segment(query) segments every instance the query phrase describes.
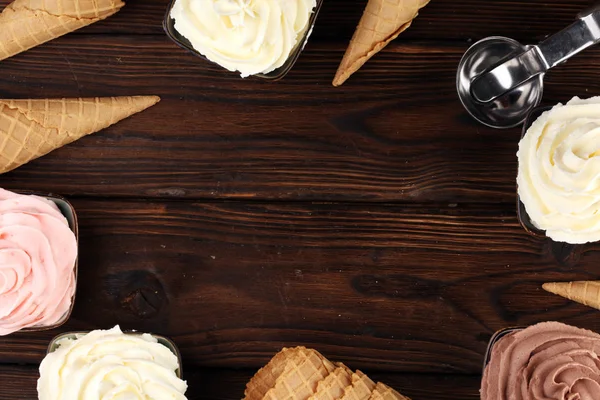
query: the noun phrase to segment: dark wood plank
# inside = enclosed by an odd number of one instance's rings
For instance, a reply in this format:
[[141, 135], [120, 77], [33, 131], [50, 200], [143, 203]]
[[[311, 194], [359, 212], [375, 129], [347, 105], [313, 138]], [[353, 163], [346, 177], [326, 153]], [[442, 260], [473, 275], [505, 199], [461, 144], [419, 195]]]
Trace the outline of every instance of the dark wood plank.
[[[479, 399], [479, 392], [480, 376], [448, 375], [426, 375], [382, 373], [372, 373], [365, 371], [374, 379], [385, 383], [399, 390], [404, 394], [414, 399], [467, 400]], [[188, 383], [188, 390], [186, 394], [189, 400], [238, 400], [243, 397], [246, 382], [251, 378], [256, 370], [202, 369], [189, 369], [183, 372]], [[3, 384], [0, 393], [0, 400], [8, 400], [31, 399], [37, 397], [36, 384], [38, 376], [37, 368], [29, 366], [12, 366], [8, 367], [0, 365], [0, 380]]]
[[[317, 348], [329, 356], [359, 368], [381, 371], [479, 373], [488, 340], [493, 332], [504, 327], [555, 319], [600, 331], [600, 323], [594, 311], [543, 292], [539, 287], [545, 281], [597, 278], [598, 246], [567, 248], [528, 236], [518, 225], [513, 210], [507, 206], [473, 205], [420, 205], [400, 206], [321, 204], [156, 203], [77, 200], [75, 204], [81, 220], [81, 254], [78, 298], [72, 320], [60, 331], [108, 328], [115, 324], [170, 336], [181, 347], [187, 366], [258, 368], [283, 346], [301, 344]], [[39, 362], [53, 333], [17, 334], [0, 339], [1, 362]]]
[[[536, 41], [551, 33], [561, 29], [572, 21], [580, 10], [593, 4], [593, 0], [533, 0], [527, 1], [495, 0], [491, 1], [471, 0], [456, 1], [446, 0], [432, 0], [407, 32], [403, 34], [403, 40], [410, 39], [475, 40], [492, 35], [503, 35], [526, 41]], [[116, 15], [106, 20], [78, 31], [78, 33], [163, 34], [162, 22], [170, 0], [129, 0], [126, 7]], [[341, 47], [345, 46], [350, 39], [366, 4], [366, 0], [326, 0], [311, 39], [317, 41], [325, 40], [338, 42]], [[11, 0], [0, 0], [0, 9], [11, 2]]]
[[[312, 45], [286, 80], [273, 84], [255, 80], [242, 80], [179, 50], [165, 39], [149, 37], [121, 37], [70, 36], [2, 64], [6, 72], [0, 76], [3, 97], [48, 97], [141, 94], [160, 94], [164, 101], [146, 112], [2, 177], [2, 184], [9, 188], [55, 191], [66, 195], [230, 199], [260, 199], [330, 201], [514, 201], [517, 145], [520, 130], [498, 131], [475, 124], [466, 114], [456, 97], [453, 80], [464, 46], [420, 43], [392, 46], [341, 89], [334, 89], [330, 84], [340, 54], [329, 45]], [[575, 95], [600, 95], [600, 84], [596, 78], [600, 49], [595, 49], [551, 73], [547, 80], [546, 103], [564, 101]], [[52, 79], [47, 78], [49, 69], [55, 71]]]

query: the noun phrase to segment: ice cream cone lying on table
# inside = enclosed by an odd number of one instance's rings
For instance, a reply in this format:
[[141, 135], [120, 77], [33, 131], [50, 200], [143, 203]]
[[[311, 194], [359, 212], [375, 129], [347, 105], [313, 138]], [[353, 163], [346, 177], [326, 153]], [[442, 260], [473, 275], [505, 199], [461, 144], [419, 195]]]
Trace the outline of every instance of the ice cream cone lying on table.
[[549, 292], [584, 305], [590, 307], [600, 310], [600, 281], [576, 281], [572, 282], [560, 282], [546, 283], [543, 285], [543, 289]]
[[104, 19], [118, 12], [126, 4], [119, 0], [16, 0], [4, 9], [0, 15], [0, 61], [44, 43], [68, 33]]
[[393, 389], [381, 383], [376, 383], [360, 371], [353, 372], [342, 363], [333, 363], [316, 351], [302, 347], [295, 348], [285, 348], [275, 356], [264, 368], [260, 369], [247, 385], [244, 400], [409, 400]]
[[0, 100], [0, 174], [10, 171], [24, 164], [78, 139], [108, 127], [157, 103], [161, 98], [154, 96], [127, 96], [121, 97], [77, 99], [5, 100]]
[[419, 10], [427, 5], [430, 0], [369, 0], [365, 10], [333, 81], [333, 86], [340, 86], [355, 72], [359, 70], [367, 61], [385, 47], [390, 42], [411, 26], [413, 20], [417, 17]]

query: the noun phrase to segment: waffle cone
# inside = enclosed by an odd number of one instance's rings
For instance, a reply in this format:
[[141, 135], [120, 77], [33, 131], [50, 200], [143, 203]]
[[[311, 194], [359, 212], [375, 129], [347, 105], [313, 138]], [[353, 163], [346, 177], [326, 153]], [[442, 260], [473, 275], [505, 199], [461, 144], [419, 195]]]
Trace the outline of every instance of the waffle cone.
[[576, 281], [574, 282], [550, 283], [546, 283], [543, 285], [543, 289], [549, 292], [590, 307], [600, 309], [600, 281]]
[[140, 96], [136, 97], [120, 97], [106, 98], [39, 100], [0, 100], [0, 173], [5, 173], [82, 137], [103, 129], [117, 122], [143, 110], [157, 103], [160, 99], [155, 96]]
[[408, 398], [402, 395], [390, 387], [384, 384], [379, 382], [373, 391], [371, 396], [369, 400], [409, 400]]
[[265, 367], [261, 368], [247, 384], [244, 400], [372, 400], [409, 400], [391, 388], [381, 383], [376, 384], [366, 375], [360, 371], [353, 372], [341, 362], [333, 364], [316, 351], [300, 347], [295, 348], [285, 348], [273, 357]]
[[391, 41], [398, 37], [400, 33], [409, 28], [413, 20], [417, 17], [419, 10], [428, 4], [429, 0], [369, 0], [365, 10], [333, 81], [333, 86], [340, 86], [355, 72], [359, 69], [372, 57], [381, 50]]
[[0, 15], [0, 61], [32, 48], [36, 46], [106, 18], [118, 12], [125, 4], [120, 0], [17, 0], [7, 6]]
[[353, 374], [351, 370], [343, 364], [339, 363], [334, 365], [338, 366], [324, 379], [318, 383], [316, 393], [308, 399], [311, 400], [336, 400], [341, 398], [344, 394], [345, 389], [352, 384], [352, 376]]
[[351, 385], [347, 386], [342, 397], [340, 397], [340, 400], [367, 400], [371, 397], [372, 393], [376, 386], [376, 384], [366, 375], [360, 371], [357, 370], [352, 376], [352, 380]]
[[261, 400], [268, 391], [274, 386], [276, 381], [285, 370], [287, 357], [294, 353], [294, 349], [285, 348], [275, 355], [268, 364], [259, 370], [255, 375], [247, 384], [245, 392], [245, 399], [252, 400]]
[[306, 400], [316, 392], [318, 383], [329, 375], [336, 367], [316, 351], [302, 347], [291, 349], [285, 349], [277, 355], [262, 369], [254, 376], [247, 386], [245, 394], [245, 400]]

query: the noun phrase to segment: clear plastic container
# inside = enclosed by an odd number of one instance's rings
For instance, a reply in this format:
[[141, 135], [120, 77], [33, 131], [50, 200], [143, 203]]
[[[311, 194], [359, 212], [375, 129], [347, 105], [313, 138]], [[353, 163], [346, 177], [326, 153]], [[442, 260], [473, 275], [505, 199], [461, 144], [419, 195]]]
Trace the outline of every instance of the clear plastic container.
[[504, 337], [510, 334], [526, 329], [522, 327], [513, 327], [511, 328], [506, 328], [499, 331], [494, 334], [490, 340], [484, 359], [483, 369], [484, 371], [491, 359], [492, 352], [495, 345]]
[[[309, 20], [309, 24], [303, 37], [297, 44], [284, 64], [274, 71], [264, 74], [257, 74], [252, 76], [267, 80], [276, 81], [282, 79], [292, 68], [298, 59], [303, 50], [306, 45], [315, 25], [318, 14], [322, 6], [324, 0], [316, 0], [317, 4]], [[176, 0], [172, 0], [167, 10], [163, 23], [163, 27], [168, 37], [180, 47], [203, 59], [209, 61], [206, 57], [197, 51], [187, 39], [181, 35], [175, 28], [175, 20], [170, 15]]]
[[[33, 195], [46, 198], [56, 204], [61, 212], [67, 220], [70, 228], [73, 232], [79, 246], [79, 234], [77, 216], [74, 208], [71, 203], [61, 196], [49, 194], [43, 194], [27, 191], [16, 191], [16, 193], [27, 195]], [[57, 323], [50, 325], [36, 326], [22, 329], [18, 332], [34, 332], [51, 330], [58, 328], [66, 323], [70, 317], [74, 308], [78, 274], [78, 257], [75, 262], [74, 270], [75, 278], [75, 291], [73, 295], [70, 308]]]
[[[151, 336], [157, 339], [158, 343], [166, 347], [177, 357], [178, 363], [179, 368], [175, 371], [178, 378], [182, 379], [183, 374], [182, 365], [182, 359], [181, 354], [178, 348], [175, 343], [171, 340], [163, 336], [159, 335], [151, 334]], [[69, 332], [61, 334], [55, 337], [50, 343], [47, 349], [47, 354], [54, 352], [60, 345], [60, 341], [68, 339], [75, 340], [80, 338], [86, 335], [90, 331], [81, 331], [79, 332]], [[136, 332], [125, 332], [125, 334], [130, 335], [135, 335], [140, 336], [144, 333]]]

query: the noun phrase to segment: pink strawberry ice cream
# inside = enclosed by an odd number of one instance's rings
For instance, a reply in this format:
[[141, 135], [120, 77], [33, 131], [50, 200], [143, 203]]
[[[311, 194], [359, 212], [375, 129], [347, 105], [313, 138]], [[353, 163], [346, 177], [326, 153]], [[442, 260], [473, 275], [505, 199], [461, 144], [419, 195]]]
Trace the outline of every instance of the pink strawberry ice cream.
[[21, 195], [0, 189], [0, 335], [7, 335], [22, 329], [31, 327], [40, 328], [57, 324], [69, 311], [75, 290], [75, 264], [77, 256], [77, 240], [66, 219], [54, 203], [41, 197]]

